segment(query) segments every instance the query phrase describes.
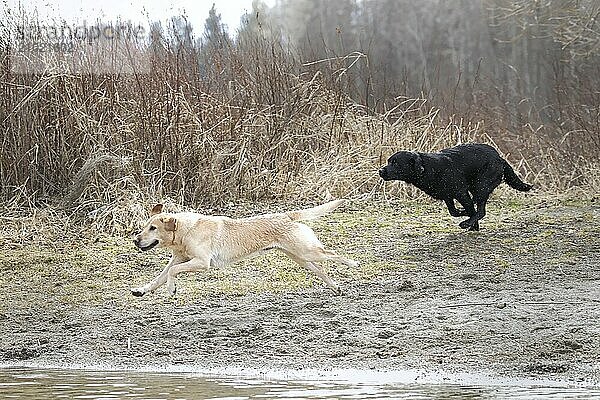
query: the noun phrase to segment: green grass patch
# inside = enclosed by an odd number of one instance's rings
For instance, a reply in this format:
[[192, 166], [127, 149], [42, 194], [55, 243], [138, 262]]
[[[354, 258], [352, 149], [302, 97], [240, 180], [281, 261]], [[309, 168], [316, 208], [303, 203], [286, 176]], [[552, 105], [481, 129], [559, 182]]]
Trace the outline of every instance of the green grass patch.
[[[519, 260], [526, 258], [534, 260], [544, 254], [555, 253], [554, 263], [571, 263], [577, 261], [578, 249], [560, 249], [574, 244], [585, 248], [586, 243], [597, 243], [600, 221], [598, 210], [588, 203], [569, 201], [565, 204], [541, 204], [538, 199], [496, 199], [483, 222], [481, 232], [465, 233], [457, 225], [461, 219], [449, 217], [442, 203], [429, 200], [380, 202], [356, 201], [328, 216], [307, 222], [326, 246], [361, 263], [355, 268], [326, 262], [322, 267], [332, 278], [343, 285], [350, 282], [374, 280], [386, 275], [408, 272], [415, 275], [425, 268], [456, 269], [466, 261], [476, 263], [488, 262], [501, 270], [518, 267]], [[136, 250], [129, 238], [103, 235], [83, 239], [79, 236], [72, 239], [38, 238], [33, 242], [0, 251], [0, 269], [3, 273], [0, 282], [4, 287], [19, 288], [19, 293], [36, 292], [43, 293], [65, 304], [101, 303], [109, 300], [134, 304], [139, 300], [129, 295], [129, 288], [144, 284], [161, 272], [169, 258], [169, 251], [159, 249], [144, 253]], [[244, 295], [248, 293], [296, 291], [316, 287], [325, 287], [324, 283], [279, 252], [273, 251], [225, 267], [197, 273], [180, 275], [177, 281], [179, 295], [197, 299], [209, 295]], [[160, 288], [155, 296], [145, 296], [143, 301], [161, 301], [167, 297], [164, 288]], [[20, 295], [6, 289], [0, 295], [5, 300]], [[8, 232], [12, 241], [15, 232]]]

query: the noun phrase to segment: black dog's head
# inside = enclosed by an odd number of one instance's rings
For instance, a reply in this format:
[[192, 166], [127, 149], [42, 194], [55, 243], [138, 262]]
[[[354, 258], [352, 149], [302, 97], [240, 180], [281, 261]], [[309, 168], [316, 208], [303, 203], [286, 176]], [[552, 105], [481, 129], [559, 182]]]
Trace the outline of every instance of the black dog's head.
[[401, 151], [393, 155], [388, 160], [388, 164], [379, 170], [380, 177], [386, 181], [393, 180], [400, 180], [408, 182], [414, 181], [416, 179], [423, 173], [424, 169], [421, 157], [417, 152]]

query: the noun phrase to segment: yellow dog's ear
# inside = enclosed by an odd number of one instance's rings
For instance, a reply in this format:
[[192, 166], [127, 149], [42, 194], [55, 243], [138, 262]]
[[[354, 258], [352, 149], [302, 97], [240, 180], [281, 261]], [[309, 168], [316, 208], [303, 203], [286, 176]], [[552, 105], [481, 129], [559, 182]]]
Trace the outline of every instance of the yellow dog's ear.
[[171, 217], [164, 217], [166, 218], [161, 218], [160, 220], [164, 225], [165, 230], [171, 232], [172, 232], [176, 231], [177, 227], [177, 221], [175, 218]]
[[150, 216], [161, 213], [163, 208], [163, 204], [159, 203], [160, 204], [157, 204], [152, 208], [150, 212]]

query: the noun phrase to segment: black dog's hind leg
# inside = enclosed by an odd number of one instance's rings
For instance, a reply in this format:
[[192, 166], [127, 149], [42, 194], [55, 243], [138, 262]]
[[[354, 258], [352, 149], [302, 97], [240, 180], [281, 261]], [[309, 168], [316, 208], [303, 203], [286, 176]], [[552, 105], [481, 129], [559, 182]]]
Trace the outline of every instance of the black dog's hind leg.
[[444, 200], [451, 216], [456, 217], [467, 216], [468, 214], [465, 209], [460, 209], [460, 210], [455, 207], [454, 200], [453, 198], [449, 198], [451, 199], [446, 199]]
[[472, 230], [479, 230], [479, 226], [478, 221], [482, 219], [486, 214], [486, 204], [489, 197], [490, 193], [478, 196], [474, 198], [477, 205], [477, 210], [474, 215], [472, 215], [469, 219], [462, 222], [458, 225], [462, 228]]
[[477, 211], [467, 220], [460, 223], [459, 227], [471, 230], [479, 230], [479, 226], [478, 221], [482, 219], [486, 214], [486, 204], [493, 190], [501, 183], [502, 177], [501, 169], [496, 168], [496, 166], [492, 164], [478, 180], [479, 183], [473, 188], [472, 187], [473, 199], [477, 206]]
[[469, 194], [470, 193], [459, 193], [456, 197], [458, 202], [464, 207], [464, 215], [468, 215], [470, 218], [466, 220], [461, 222], [459, 225], [461, 228], [475, 231], [479, 229], [478, 218], [476, 218], [477, 213], [474, 206], [473, 200]]
[[484, 217], [486, 213], [485, 209], [488, 196], [487, 197], [483, 200], [478, 199], [477, 204], [477, 210], [468, 220], [462, 221], [459, 225], [461, 228], [470, 230], [471, 231], [479, 231], [479, 225], [478, 221]]

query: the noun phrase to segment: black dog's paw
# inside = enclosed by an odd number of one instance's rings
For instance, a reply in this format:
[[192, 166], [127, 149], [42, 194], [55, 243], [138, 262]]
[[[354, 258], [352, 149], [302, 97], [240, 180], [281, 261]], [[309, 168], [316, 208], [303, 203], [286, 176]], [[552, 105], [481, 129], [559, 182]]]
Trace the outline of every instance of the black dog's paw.
[[473, 221], [472, 219], [468, 219], [464, 221], [463, 221], [459, 224], [460, 228], [471, 230], [479, 230], [479, 225], [477, 220]]
[[479, 231], [479, 224], [477, 220], [468, 230], [471, 231]]
[[477, 220], [473, 221], [471, 219], [467, 219], [467, 220], [461, 222], [459, 225], [461, 228], [466, 229], [470, 231], [479, 231], [479, 224]]

